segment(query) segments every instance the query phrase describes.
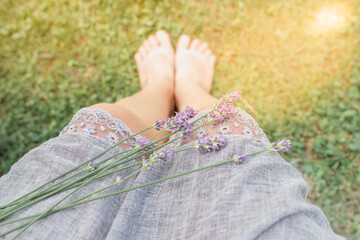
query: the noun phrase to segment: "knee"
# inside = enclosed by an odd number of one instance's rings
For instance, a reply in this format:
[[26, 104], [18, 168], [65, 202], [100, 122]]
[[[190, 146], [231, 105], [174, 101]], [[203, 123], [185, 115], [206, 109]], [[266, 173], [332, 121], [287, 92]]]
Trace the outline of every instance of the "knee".
[[93, 105], [88, 108], [93, 109], [101, 109], [107, 112], [114, 117], [118, 118], [123, 115], [126, 114], [126, 111], [123, 109], [114, 104], [110, 103], [100, 103]]
[[99, 104], [92, 105], [87, 108], [96, 109], [101, 109], [105, 110], [113, 107], [111, 106], [114, 104], [106, 103], [97, 103]]
[[111, 115], [113, 117], [123, 120], [127, 121], [127, 118], [131, 117], [135, 118], [136, 117], [131, 111], [127, 109], [112, 103], [99, 103], [88, 107], [91, 109], [101, 109], [105, 111]]
[[124, 107], [116, 104], [106, 103], [99, 103], [88, 107], [94, 109], [101, 109], [105, 111], [111, 115], [113, 117], [119, 119], [127, 125], [133, 132], [137, 132], [142, 130], [148, 126], [144, 124], [143, 120], [141, 119], [133, 112], [131, 110]]

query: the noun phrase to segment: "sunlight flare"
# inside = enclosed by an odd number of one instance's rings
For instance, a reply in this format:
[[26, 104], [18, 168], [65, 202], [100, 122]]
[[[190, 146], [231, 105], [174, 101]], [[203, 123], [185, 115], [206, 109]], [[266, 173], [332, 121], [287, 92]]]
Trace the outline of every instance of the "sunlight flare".
[[311, 27], [314, 33], [323, 33], [335, 30], [338, 30], [342, 28], [348, 24], [350, 19], [351, 14], [348, 6], [344, 4], [336, 3], [338, 4], [327, 5], [318, 10], [315, 14], [314, 20], [312, 22]]

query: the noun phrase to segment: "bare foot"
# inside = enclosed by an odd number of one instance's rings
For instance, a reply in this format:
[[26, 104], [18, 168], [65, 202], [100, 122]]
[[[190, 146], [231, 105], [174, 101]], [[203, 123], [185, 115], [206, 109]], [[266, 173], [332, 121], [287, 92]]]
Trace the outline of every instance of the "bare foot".
[[190, 37], [186, 35], [182, 35], [179, 39], [177, 45], [175, 61], [176, 76], [175, 77], [175, 100], [177, 108], [181, 111], [187, 106], [191, 106], [199, 110], [210, 108], [218, 100], [209, 94], [212, 86], [213, 77], [216, 58], [206, 44], [197, 39], [191, 41]]
[[160, 87], [165, 90], [170, 91], [173, 95], [174, 87], [174, 50], [171, 44], [170, 36], [163, 30], [159, 30], [155, 35], [152, 35], [146, 40], [144, 42], [137, 52], [134, 57], [137, 65], [139, 78], [140, 78], [140, 84], [143, 89], [150, 86], [153, 87]]

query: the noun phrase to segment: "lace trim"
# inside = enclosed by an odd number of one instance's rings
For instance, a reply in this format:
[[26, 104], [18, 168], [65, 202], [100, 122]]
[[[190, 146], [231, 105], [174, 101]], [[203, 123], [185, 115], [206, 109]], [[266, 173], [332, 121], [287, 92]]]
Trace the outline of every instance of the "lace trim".
[[[107, 112], [105, 110], [99, 109], [82, 108], [75, 114], [70, 122], [59, 134], [62, 135], [67, 133], [80, 132], [101, 137], [105, 139], [108, 142], [113, 145], [130, 136], [134, 134], [128, 127], [128, 126], [119, 119], [113, 117]], [[127, 149], [136, 145], [136, 142], [141, 136], [138, 135], [126, 141], [119, 146], [122, 148]]]
[[[194, 124], [194, 128], [200, 127], [192, 136], [191, 138], [184, 140], [180, 139], [169, 145], [171, 148], [178, 147], [183, 144], [203, 138], [207, 136], [216, 135], [243, 135], [257, 140], [263, 142], [266, 146], [271, 144], [266, 135], [262, 130], [254, 119], [248, 114], [240, 108], [236, 108], [230, 119], [222, 123], [215, 125], [208, 125], [201, 127], [200, 126], [207, 122], [206, 117], [200, 120]], [[196, 116], [192, 119], [194, 120], [198, 119], [203, 116], [207, 114], [210, 110], [206, 110], [201, 112]], [[179, 134], [176, 134], [170, 138], [173, 139], [180, 136]]]
[[[134, 133], [121, 120], [113, 117], [108, 113], [101, 109], [95, 109], [83, 108], [76, 113], [68, 125], [61, 131], [60, 135], [75, 132], [80, 132], [101, 137], [113, 145], [126, 138], [132, 135]], [[215, 125], [208, 125], [201, 127], [200, 126], [207, 122], [205, 117], [194, 124], [194, 128], [195, 128], [200, 127], [193, 135], [193, 136], [185, 140], [180, 139], [175, 141], [167, 147], [171, 148], [175, 148], [189, 142], [193, 141], [212, 135], [243, 135], [255, 139], [262, 142], [266, 145], [270, 145], [270, 142], [262, 130], [251, 116], [244, 111], [238, 108], [236, 108], [230, 119], [222, 123]], [[136, 141], [142, 136], [135, 136], [119, 146], [125, 150], [136, 145]], [[192, 119], [195, 120], [207, 114], [210, 110], [206, 110], [201, 112]], [[169, 139], [173, 139], [180, 136], [180, 134], [175, 134]]]

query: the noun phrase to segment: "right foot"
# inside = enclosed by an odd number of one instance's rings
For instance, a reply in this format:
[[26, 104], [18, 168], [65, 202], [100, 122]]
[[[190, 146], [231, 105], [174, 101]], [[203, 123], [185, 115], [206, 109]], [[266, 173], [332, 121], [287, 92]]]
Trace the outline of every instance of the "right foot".
[[216, 58], [206, 43], [202, 43], [197, 39], [192, 40], [186, 35], [182, 35], [178, 40], [175, 59], [175, 67], [176, 71], [175, 80], [175, 97], [176, 105], [179, 111], [184, 110], [186, 106], [191, 106], [199, 110], [211, 107], [217, 100], [209, 95], [211, 88], [213, 79], [214, 69]]

